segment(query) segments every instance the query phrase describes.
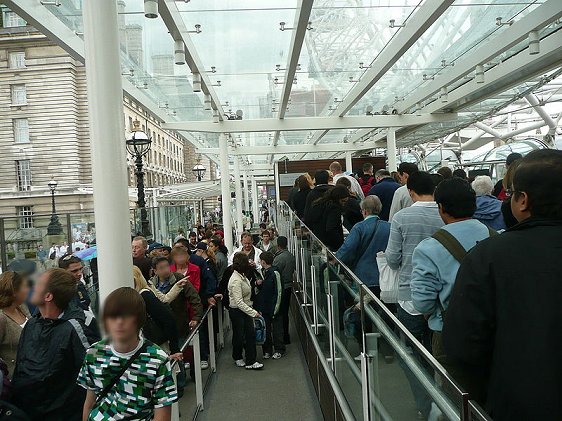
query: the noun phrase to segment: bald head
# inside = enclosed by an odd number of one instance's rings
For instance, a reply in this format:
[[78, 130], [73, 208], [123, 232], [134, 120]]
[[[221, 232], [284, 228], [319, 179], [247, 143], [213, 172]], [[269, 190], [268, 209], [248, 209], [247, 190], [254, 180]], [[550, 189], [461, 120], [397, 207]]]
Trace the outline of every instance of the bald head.
[[329, 167], [329, 170], [335, 175], [342, 173], [342, 167], [340, 163], [336, 161], [335, 161], [331, 163]]

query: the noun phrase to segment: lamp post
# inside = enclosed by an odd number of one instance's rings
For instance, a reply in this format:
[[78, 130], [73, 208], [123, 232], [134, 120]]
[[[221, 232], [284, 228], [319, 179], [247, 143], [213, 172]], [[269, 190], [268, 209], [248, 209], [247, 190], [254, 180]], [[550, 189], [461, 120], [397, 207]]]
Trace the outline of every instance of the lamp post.
[[199, 161], [194, 167], [192, 170], [195, 175], [196, 176], [198, 181], [202, 181], [206, 171], [206, 169]]
[[138, 194], [137, 199], [137, 205], [140, 210], [141, 233], [146, 237], [150, 235], [150, 230], [147, 212], [146, 208], [145, 195], [144, 175], [143, 168], [143, 157], [150, 151], [151, 145], [151, 138], [141, 130], [139, 121], [135, 120], [133, 123], [133, 128], [126, 140], [126, 146], [128, 151], [135, 159], [135, 165], [136, 169], [135, 173], [137, 181], [137, 190]]
[[58, 184], [53, 178], [48, 184], [48, 186], [51, 192], [52, 204], [52, 213], [50, 222], [47, 227], [47, 235], [61, 235], [63, 232], [62, 226], [60, 222], [56, 213], [55, 194], [56, 189]]

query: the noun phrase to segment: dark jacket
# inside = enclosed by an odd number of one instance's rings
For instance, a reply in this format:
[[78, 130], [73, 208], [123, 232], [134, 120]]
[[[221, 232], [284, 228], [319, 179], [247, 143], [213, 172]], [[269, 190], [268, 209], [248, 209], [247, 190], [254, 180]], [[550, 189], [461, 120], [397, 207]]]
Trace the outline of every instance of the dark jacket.
[[84, 331], [84, 312], [71, 303], [58, 319], [44, 319], [39, 314], [30, 319], [23, 329], [19, 343], [15, 370], [12, 381], [13, 387], [14, 404], [26, 412], [33, 421], [60, 420], [77, 421], [82, 419], [82, 409], [86, 391], [75, 383], [87, 349], [90, 345], [87, 340]]
[[280, 249], [276, 254], [274, 258], [273, 266], [277, 267], [281, 275], [282, 280], [284, 289], [292, 288], [293, 279], [296, 268], [296, 260], [292, 253], [285, 249]]
[[344, 240], [342, 218], [343, 209], [338, 204], [331, 202], [324, 202], [314, 204], [310, 212], [309, 218], [311, 225], [308, 225], [309, 227], [322, 243], [324, 243], [330, 250], [335, 251], [342, 245]]
[[302, 219], [304, 218], [306, 205], [308, 196], [311, 191], [310, 187], [305, 189], [302, 189], [295, 193], [293, 197], [293, 205], [292, 207], [299, 218]]
[[[159, 300], [151, 290], [147, 289], [140, 291], [140, 293], [145, 303], [147, 316], [161, 333], [161, 337], [165, 340], [157, 345], [168, 342], [171, 354], [174, 354], [180, 352], [180, 348], [178, 332], [174, 316], [169, 306]], [[148, 331], [147, 325], [145, 325], [144, 335], [149, 341], [158, 342], [155, 337], [151, 336], [152, 332]]]
[[363, 221], [363, 217], [360, 206], [360, 200], [354, 196], [350, 196], [344, 207], [343, 214], [343, 226], [350, 232], [353, 226], [359, 222]]
[[263, 278], [261, 285], [257, 286], [258, 294], [256, 295], [256, 299], [254, 303], [254, 308], [262, 313], [265, 317], [274, 317], [279, 311], [283, 289], [281, 278], [281, 276], [278, 270], [275, 266], [272, 266], [262, 272]]
[[207, 263], [204, 258], [191, 253], [189, 260], [190, 263], [197, 265], [200, 269], [201, 283], [199, 291], [200, 298], [205, 307], [208, 298], [212, 297], [216, 294], [217, 286], [217, 280], [213, 272]]
[[481, 195], [476, 197], [476, 204], [477, 208], [473, 216], [473, 218], [478, 220], [489, 227], [495, 230], [501, 230], [506, 228], [501, 209], [502, 205], [502, 202], [492, 195]]
[[288, 195], [287, 202], [290, 208], [294, 210], [294, 200], [296, 193], [300, 190], [296, 187], [292, 187], [289, 192]]
[[304, 221], [306, 225], [310, 227], [307, 221], [310, 217], [311, 208], [313, 203], [318, 199], [322, 197], [326, 191], [334, 187], [335, 186], [326, 184], [324, 185], [319, 185], [314, 187], [308, 194], [306, 198], [306, 202], [304, 212]]
[[485, 408], [495, 421], [562, 420], [562, 369], [559, 352], [562, 347], [562, 284], [560, 274], [560, 260], [562, 256], [562, 221], [529, 219], [518, 224], [500, 235], [484, 240], [471, 250], [461, 264], [444, 321], [443, 344], [459, 380], [473, 397], [485, 404]]
[[150, 258], [146, 257], [141, 257], [139, 258], [133, 258], [133, 265], [137, 266], [141, 271], [146, 280], [150, 279], [152, 271], [152, 261]]
[[89, 343], [93, 344], [101, 339], [101, 334], [98, 322], [91, 308], [91, 302], [87, 288], [82, 282], [79, 282], [77, 286], [77, 293], [73, 299], [73, 303], [79, 308], [81, 308], [84, 312], [85, 333]]
[[382, 208], [380, 213], [379, 218], [384, 221], [388, 221], [393, 198], [395, 191], [401, 186], [390, 177], [387, 177], [382, 179], [369, 190], [368, 195], [376, 195], [380, 199], [382, 204]]

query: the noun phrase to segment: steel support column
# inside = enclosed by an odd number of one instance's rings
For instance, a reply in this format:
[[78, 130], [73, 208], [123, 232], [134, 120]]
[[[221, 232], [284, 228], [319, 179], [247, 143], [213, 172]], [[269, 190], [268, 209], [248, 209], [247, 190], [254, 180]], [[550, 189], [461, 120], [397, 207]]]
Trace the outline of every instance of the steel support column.
[[396, 147], [396, 132], [394, 128], [389, 128], [387, 134], [387, 152], [388, 170], [391, 172], [397, 170]]
[[231, 213], [230, 175], [229, 169], [228, 146], [228, 136], [222, 133], [219, 137], [220, 163], [221, 183], [221, 197], [223, 226], [225, 247], [226, 246], [230, 253], [233, 249], [232, 220]]
[[123, 100], [119, 51], [119, 38], [116, 2], [108, 2], [102, 7], [94, 0], [83, 1], [83, 16], [85, 57], [91, 136], [93, 190], [100, 286], [100, 297], [102, 301], [110, 292], [119, 287], [132, 285], [131, 276], [132, 259], [131, 254], [126, 151], [124, 138], [123, 115]]
[[251, 177], [252, 191], [252, 201], [253, 217], [253, 221], [255, 224], [259, 224], [259, 218], [258, 187], [256, 178], [253, 176]]
[[352, 152], [346, 152], [345, 156], [346, 168], [345, 167], [346, 172], [353, 172], [352, 163]]
[[234, 156], [234, 170], [235, 190], [236, 212], [236, 224], [237, 236], [236, 234], [237, 241], [240, 237], [240, 234], [244, 231], [243, 222], [243, 212], [242, 214], [243, 201], [241, 185], [240, 170], [239, 158]]
[[244, 194], [244, 201], [245, 211], [248, 212], [250, 211], [250, 197], [249, 199], [250, 192], [247, 172], [248, 172], [247, 168], [244, 168], [243, 171]]

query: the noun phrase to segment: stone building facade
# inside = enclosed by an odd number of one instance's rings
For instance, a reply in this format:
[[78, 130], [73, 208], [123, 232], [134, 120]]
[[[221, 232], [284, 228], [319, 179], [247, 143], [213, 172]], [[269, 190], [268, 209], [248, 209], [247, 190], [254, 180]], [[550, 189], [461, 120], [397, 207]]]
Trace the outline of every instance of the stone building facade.
[[[85, 67], [45, 36], [28, 25], [19, 16], [0, 5], [0, 138], [0, 217], [5, 218], [6, 228], [34, 229], [39, 224], [44, 229], [46, 219], [34, 215], [50, 215], [51, 200], [48, 182], [54, 178], [58, 184], [56, 191], [57, 213], [91, 211], [93, 207], [90, 142]], [[142, 128], [153, 140], [151, 151], [145, 158], [145, 180], [149, 193], [167, 185], [196, 181], [191, 169], [199, 162], [193, 146], [179, 133], [161, 129], [159, 120], [134, 99], [125, 97], [123, 107], [124, 128], [127, 133], [135, 120], [139, 120]], [[132, 55], [129, 59], [139, 62], [143, 60], [142, 46], [139, 42], [139, 29], [132, 26], [126, 39], [131, 48]], [[128, 163], [131, 207], [133, 207], [136, 195], [133, 158], [129, 158]], [[209, 169], [204, 179], [209, 179], [214, 173], [211, 163], [207, 160], [203, 163]], [[127, 136], [123, 133], [123, 143]]]

